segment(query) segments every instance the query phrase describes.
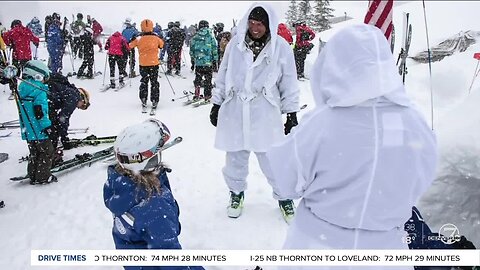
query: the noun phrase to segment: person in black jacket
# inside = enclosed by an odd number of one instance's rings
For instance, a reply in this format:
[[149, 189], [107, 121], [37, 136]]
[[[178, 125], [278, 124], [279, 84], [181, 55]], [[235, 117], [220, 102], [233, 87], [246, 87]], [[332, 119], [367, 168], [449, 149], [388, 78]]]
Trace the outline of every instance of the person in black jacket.
[[169, 32], [169, 44], [167, 54], [168, 54], [167, 63], [167, 74], [171, 75], [174, 68], [176, 70], [175, 74], [180, 76], [181, 62], [181, 53], [182, 49], [185, 39], [186, 35], [184, 31], [180, 27], [180, 22], [177, 21]]
[[[71, 149], [71, 144], [69, 143], [68, 130], [70, 123], [69, 121], [71, 116], [76, 109], [86, 110], [90, 105], [89, 94], [85, 89], [76, 87], [75, 85], [70, 83], [67, 78], [59, 73], [52, 73], [48, 82], [49, 90], [48, 94], [49, 106], [49, 118], [52, 123], [52, 130], [50, 138], [55, 149], [58, 148], [58, 142], [61, 141], [64, 150]], [[57, 151], [56, 157], [54, 157], [54, 161], [59, 162], [63, 153], [62, 153], [61, 149]]]
[[[84, 34], [79, 38], [81, 38], [81, 42], [83, 49], [83, 61], [77, 73], [77, 78], [79, 78], [84, 77], [89, 79], [93, 79], [94, 75], [93, 71], [94, 61], [94, 46], [93, 31], [90, 27], [86, 27], [85, 30]], [[85, 74], [84, 71], [87, 67], [87, 71]]]

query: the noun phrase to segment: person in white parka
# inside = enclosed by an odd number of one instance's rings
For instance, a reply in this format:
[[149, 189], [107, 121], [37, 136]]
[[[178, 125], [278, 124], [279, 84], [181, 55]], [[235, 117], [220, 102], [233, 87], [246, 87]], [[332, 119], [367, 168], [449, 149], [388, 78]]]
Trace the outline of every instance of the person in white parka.
[[[267, 157], [270, 162], [279, 195], [295, 199], [302, 198], [296, 210], [296, 214], [289, 228], [284, 245], [284, 249], [408, 249], [405, 239], [404, 223], [410, 218], [413, 206], [434, 180], [437, 158], [436, 139], [423, 117], [410, 103], [395, 65], [387, 40], [379, 29], [371, 25], [361, 24], [346, 27], [335, 34], [329, 41], [318, 57], [312, 70], [311, 88], [317, 107], [304, 116], [299, 126], [294, 129], [290, 135], [267, 151]], [[397, 268], [385, 267], [385, 269], [413, 269], [413, 267], [403, 267]], [[351, 268], [347, 267], [331, 267], [336, 270]], [[287, 267], [284, 269], [301, 269], [301, 267]]]
[[[247, 187], [248, 162], [251, 151], [255, 153], [262, 171], [270, 184], [273, 180], [273, 176], [266, 158], [265, 153], [270, 146], [284, 137], [297, 123], [296, 114], [299, 110], [299, 87], [297, 81], [293, 52], [287, 42], [276, 34], [278, 19], [272, 8], [267, 3], [254, 3], [237, 26], [236, 34], [228, 44], [215, 82], [216, 86], [211, 99], [213, 105], [210, 115], [211, 122], [216, 128], [215, 148], [226, 151], [226, 163], [223, 169], [224, 179], [230, 191], [230, 203], [228, 209], [228, 217], [237, 218], [242, 213], [244, 193]], [[294, 216], [294, 207], [293, 202], [290, 198], [279, 195], [273, 185], [273, 198], [279, 201], [280, 208], [287, 222]], [[287, 121], [283, 127], [282, 114], [287, 114]]]

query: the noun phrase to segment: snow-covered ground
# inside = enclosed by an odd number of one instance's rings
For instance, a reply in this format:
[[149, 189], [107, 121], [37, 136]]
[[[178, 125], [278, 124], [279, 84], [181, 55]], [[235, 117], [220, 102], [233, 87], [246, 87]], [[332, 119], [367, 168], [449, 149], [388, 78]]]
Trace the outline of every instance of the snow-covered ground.
[[[182, 106], [181, 101], [171, 102], [172, 98], [181, 96], [182, 91], [193, 89], [193, 75], [190, 71], [190, 63], [186, 47], [182, 72], [188, 79], [161, 77], [161, 98], [156, 117], [167, 125], [174, 136], [182, 136], [185, 141], [163, 153], [163, 158], [174, 170], [169, 176], [173, 191], [181, 209], [182, 233], [179, 239], [185, 249], [280, 249], [288, 226], [282, 219], [276, 202], [271, 196], [271, 191], [259, 168], [255, 158], [251, 159], [244, 213], [239, 219], [229, 219], [226, 215], [226, 207], [229, 195], [221, 171], [224, 161], [224, 153], [213, 148], [215, 129], [209, 122], [210, 105], [196, 108]], [[114, 249], [111, 233], [112, 219], [102, 200], [102, 189], [106, 176], [106, 164], [100, 162], [60, 176], [59, 182], [45, 186], [31, 186], [26, 183], [9, 182], [8, 178], [26, 173], [26, 163], [18, 163], [18, 158], [28, 154], [26, 143], [22, 141], [18, 130], [10, 130], [14, 133], [8, 138], [0, 139], [0, 152], [10, 153], [10, 159], [0, 164], [0, 199], [5, 201], [6, 207], [0, 210], [0, 269], [30, 269], [30, 249]], [[417, 205], [435, 231], [443, 224], [452, 223], [476, 245], [480, 247], [480, 159], [477, 154], [480, 150], [480, 82], [475, 83], [469, 95], [468, 91], [477, 62], [472, 56], [480, 49], [480, 45], [474, 44], [466, 52], [456, 54], [432, 65], [432, 83], [434, 111], [434, 129], [437, 135], [441, 152], [437, 180]], [[206, 17], [212, 23], [224, 21], [228, 29], [233, 18], [240, 18], [250, 4], [243, 2], [218, 3], [227, 9], [211, 8], [212, 2], [189, 2], [174, 10], [171, 2], [142, 2], [135, 6], [127, 2], [84, 2], [35, 2], [33, 8], [26, 9], [24, 3], [10, 2], [1, 6], [0, 19], [5, 25], [18, 16], [26, 24], [35, 14], [42, 20], [47, 13], [58, 11], [62, 16], [82, 12], [93, 15], [107, 27], [119, 29], [121, 20], [128, 16], [139, 23], [142, 18], [160, 19], [162, 26], [171, 20], [179, 20], [188, 25]], [[143, 121], [150, 116], [140, 113], [141, 107], [138, 98], [139, 77], [132, 80], [131, 85], [119, 91], [98, 92], [104, 78], [100, 76], [92, 80], [69, 79], [72, 83], [90, 90], [92, 106], [86, 111], [76, 111], [71, 120], [71, 127], [89, 127], [90, 133], [100, 136], [115, 135], [126, 126]], [[480, 2], [440, 1], [426, 1], [429, 35], [431, 46], [461, 31], [480, 30], [480, 22], [477, 18]], [[431, 117], [430, 81], [428, 65], [408, 61], [407, 91], [430, 123]], [[408, 11], [413, 25], [411, 56], [426, 49], [425, 27], [421, 1], [397, 3], [394, 8], [394, 22], [401, 28], [402, 11]], [[338, 14], [345, 12], [356, 19], [334, 25], [333, 29], [319, 34], [324, 41], [344, 25], [363, 21], [367, 1], [332, 3]], [[0, 122], [19, 118], [14, 102], [7, 100], [9, 93], [8, 86], [0, 86]], [[301, 82], [301, 104], [309, 104], [300, 116], [314, 107], [309, 82]], [[104, 72], [106, 54], [95, 52], [95, 70]], [[73, 157], [77, 153], [101, 149], [107, 145], [65, 151], [65, 158]], [[307, 58], [306, 75], [317, 56], [317, 46]], [[64, 58], [64, 71], [72, 71], [70, 59], [67, 54]], [[283, 15], [288, 2], [276, 3], [279, 13]], [[46, 48], [40, 45], [39, 58], [47, 59]], [[120, 269], [120, 267], [89, 267], [89, 269]], [[401, 36], [397, 31], [396, 56]], [[159, 6], [163, 3], [163, 8], [153, 9], [144, 6]], [[4, 5], [18, 13], [7, 13]], [[70, 137], [81, 138], [89, 134], [77, 134]], [[75, 60], [74, 65], [77, 70], [80, 65], [80, 60]], [[222, 14], [216, 14], [217, 10], [227, 10]], [[0, 135], [7, 133], [0, 129]]]

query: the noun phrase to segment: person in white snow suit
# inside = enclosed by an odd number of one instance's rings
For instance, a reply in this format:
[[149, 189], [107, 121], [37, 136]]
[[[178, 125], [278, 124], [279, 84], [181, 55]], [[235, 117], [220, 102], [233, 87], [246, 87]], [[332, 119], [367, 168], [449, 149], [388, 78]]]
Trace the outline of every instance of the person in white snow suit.
[[[267, 153], [274, 176], [274, 184], [281, 196], [297, 199], [302, 197], [284, 243], [284, 249], [409, 249], [405, 240], [404, 224], [410, 217], [413, 206], [434, 180], [437, 155], [436, 139], [420, 112], [415, 109], [407, 96], [385, 36], [375, 26], [361, 24], [345, 27], [333, 36], [319, 55], [312, 69], [311, 87], [317, 107], [304, 116], [299, 126], [281, 142], [274, 145]], [[350, 268], [337, 266], [316, 268], [337, 270]], [[382, 269], [414, 269], [403, 266], [398, 268], [375, 268]], [[356, 267], [353, 269], [371, 269], [371, 267]], [[285, 269], [302, 269], [298, 267], [285, 267]]]
[[[155, 119], [149, 119], [144, 122], [127, 127], [118, 135], [113, 147], [117, 160], [117, 164], [108, 167], [108, 178], [103, 189], [103, 196], [105, 205], [113, 215], [113, 224], [112, 233], [116, 249], [183, 249], [178, 238], [181, 231], [179, 217], [180, 211], [171, 189], [167, 173], [171, 171], [161, 160], [161, 148], [170, 139], [170, 131], [163, 123]], [[185, 266], [159, 266], [155, 267], [125, 266], [124, 269], [129, 270], [153, 269], [162, 270], [185, 270], [190, 269], [203, 270], [203, 267]]]
[[[234, 218], [240, 216], [243, 206], [244, 192], [247, 188], [248, 162], [251, 151], [255, 153], [261, 168], [269, 183], [273, 182], [273, 176], [266, 155], [267, 149], [275, 142], [283, 138], [297, 123], [296, 114], [299, 110], [299, 88], [296, 77], [296, 71], [293, 53], [287, 42], [276, 34], [278, 19], [272, 8], [266, 3], [252, 5], [238, 26], [237, 33], [228, 44], [216, 80], [211, 101], [213, 105], [210, 115], [211, 122], [216, 128], [215, 148], [226, 151], [226, 162], [223, 172], [225, 181], [230, 191], [230, 204], [228, 208], [228, 216]], [[291, 198], [279, 195], [273, 184], [273, 197], [279, 201], [280, 208], [287, 221], [294, 216], [294, 206]], [[288, 115], [285, 127], [282, 123], [282, 114]]]

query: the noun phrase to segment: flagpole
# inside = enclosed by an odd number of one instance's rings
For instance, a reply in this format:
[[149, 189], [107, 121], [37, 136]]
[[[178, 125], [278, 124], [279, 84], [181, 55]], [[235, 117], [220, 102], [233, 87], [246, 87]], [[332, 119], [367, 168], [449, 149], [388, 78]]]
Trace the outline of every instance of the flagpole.
[[434, 107], [433, 94], [432, 75], [431, 55], [430, 47], [429, 43], [429, 39], [427, 23], [426, 12], [425, 4], [425, 0], [422, 0], [423, 6], [424, 18], [426, 34], [427, 44], [428, 55], [429, 65], [429, 75], [430, 85], [431, 105], [431, 126], [432, 132], [434, 129]]

